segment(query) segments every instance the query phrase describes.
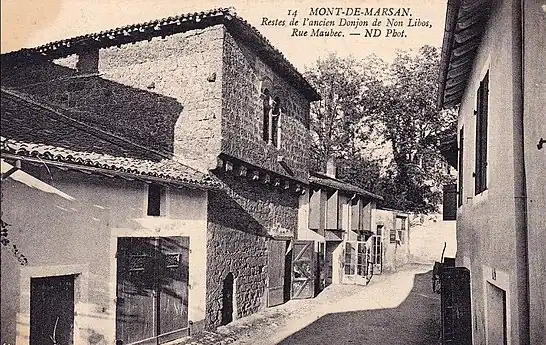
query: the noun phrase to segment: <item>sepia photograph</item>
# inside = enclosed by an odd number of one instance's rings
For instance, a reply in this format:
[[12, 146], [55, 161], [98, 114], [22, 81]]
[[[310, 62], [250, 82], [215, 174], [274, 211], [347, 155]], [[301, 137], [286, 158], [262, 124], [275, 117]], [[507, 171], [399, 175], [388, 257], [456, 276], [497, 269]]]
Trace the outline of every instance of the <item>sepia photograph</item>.
[[1, 114], [0, 345], [546, 345], [546, 160], [546, 1], [538, 0], [1, 0]]

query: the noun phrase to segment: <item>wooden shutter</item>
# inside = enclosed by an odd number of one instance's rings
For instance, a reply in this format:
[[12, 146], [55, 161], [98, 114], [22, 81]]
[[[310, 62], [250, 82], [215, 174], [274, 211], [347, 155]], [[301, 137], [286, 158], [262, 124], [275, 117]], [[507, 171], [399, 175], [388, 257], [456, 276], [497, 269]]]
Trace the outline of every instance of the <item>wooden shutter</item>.
[[488, 84], [489, 74], [487, 72], [479, 87], [477, 95], [476, 129], [476, 135], [475, 152], [476, 156], [475, 163], [475, 171], [474, 175], [475, 179], [475, 194], [478, 194], [487, 189], [487, 137], [488, 115], [488, 104], [489, 82]]
[[487, 72], [482, 82], [482, 107], [480, 119], [481, 123], [481, 141], [480, 145], [481, 151], [481, 167], [480, 171], [481, 175], [481, 191], [487, 189], [487, 159], [488, 135], [487, 131], [488, 127], [488, 100], [489, 86], [488, 84], [489, 76], [488, 72]]
[[356, 231], [360, 230], [361, 226], [360, 226], [362, 203], [359, 197], [357, 195], [356, 199], [352, 200], [351, 205], [351, 230]]
[[320, 218], [321, 212], [321, 205], [320, 201], [321, 191], [320, 189], [316, 190], [312, 189], [310, 190], [309, 205], [309, 225], [308, 223], [309, 228], [314, 230], [318, 230], [320, 226], [321, 216]]
[[271, 307], [284, 303], [285, 269], [285, 263], [286, 241], [276, 240], [269, 240], [268, 247], [268, 306]]
[[339, 199], [339, 193], [336, 189], [336, 191], [332, 191], [328, 193], [327, 197], [326, 210], [326, 229], [334, 230], [338, 230], [338, 217], [339, 213], [338, 209]]
[[443, 220], [456, 220], [457, 208], [457, 186], [454, 184], [449, 184], [447, 185], [443, 185]]
[[464, 167], [464, 161], [463, 163], [464, 155], [464, 126], [460, 129], [459, 138], [459, 148], [458, 171], [458, 206], [461, 206], [463, 202], [463, 181], [464, 173], [463, 175]]
[[476, 125], [475, 132], [475, 167], [474, 171], [475, 193], [476, 195], [480, 193], [481, 183], [480, 185], [480, 180], [481, 172], [480, 174], [481, 164], [481, 151], [480, 147], [481, 141], [481, 119], [480, 121], [482, 106], [481, 104], [482, 100], [482, 86], [480, 82], [480, 87], [478, 88], [477, 95]]

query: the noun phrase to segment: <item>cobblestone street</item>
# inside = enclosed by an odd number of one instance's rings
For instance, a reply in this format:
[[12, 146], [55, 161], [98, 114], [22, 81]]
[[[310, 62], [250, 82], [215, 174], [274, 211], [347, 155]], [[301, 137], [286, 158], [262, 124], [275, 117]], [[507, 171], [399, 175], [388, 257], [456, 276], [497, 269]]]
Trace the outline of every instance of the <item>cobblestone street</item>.
[[431, 292], [431, 265], [407, 265], [397, 273], [374, 276], [369, 286], [345, 285], [330, 286], [314, 299], [304, 300], [293, 300], [280, 306], [267, 309], [219, 328], [214, 332], [207, 332], [171, 345], [212, 345], [220, 344], [249, 345], [253, 344], [268, 345], [277, 345], [347, 344], [432, 345], [438, 343], [440, 326], [439, 322], [440, 304], [439, 296]]

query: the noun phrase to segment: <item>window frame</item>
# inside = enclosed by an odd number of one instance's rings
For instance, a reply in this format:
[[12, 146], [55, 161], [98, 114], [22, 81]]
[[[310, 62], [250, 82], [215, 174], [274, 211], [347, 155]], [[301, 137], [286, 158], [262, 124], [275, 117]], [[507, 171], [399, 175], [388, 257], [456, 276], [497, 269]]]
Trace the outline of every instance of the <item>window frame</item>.
[[457, 189], [458, 197], [457, 203], [458, 207], [463, 206], [464, 184], [464, 124], [459, 131], [459, 150], [458, 155], [459, 153], [458, 162], [458, 184]]
[[262, 103], [262, 111], [263, 115], [262, 122], [262, 140], [266, 142], [269, 145], [273, 146], [277, 149], [281, 148], [282, 125], [281, 125], [284, 112], [281, 106], [281, 102], [279, 97], [273, 97], [268, 89], [266, 88], [261, 91]]
[[[150, 183], [147, 187], [146, 212], [147, 217], [163, 217], [167, 216], [167, 187], [158, 183]], [[152, 193], [157, 193], [157, 201], [155, 202], [157, 205], [153, 207], [153, 210], [151, 210], [151, 205], [150, 200], [152, 197]], [[157, 191], [153, 190], [157, 187]]]
[[473, 178], [474, 176], [474, 195], [478, 195], [488, 190], [488, 135], [489, 99], [489, 69], [488, 69], [480, 82], [476, 95], [477, 99], [476, 103], [475, 118], [475, 164]]

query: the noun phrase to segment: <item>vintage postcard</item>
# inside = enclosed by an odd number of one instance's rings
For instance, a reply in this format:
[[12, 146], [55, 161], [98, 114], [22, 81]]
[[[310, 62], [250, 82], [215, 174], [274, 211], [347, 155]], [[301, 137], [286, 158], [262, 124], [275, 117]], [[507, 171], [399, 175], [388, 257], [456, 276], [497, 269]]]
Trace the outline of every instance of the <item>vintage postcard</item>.
[[537, 0], [188, 0], [2, 0], [1, 61], [1, 345], [312, 345], [546, 344], [546, 307], [545, 178], [545, 74], [544, 69], [546, 2]]

